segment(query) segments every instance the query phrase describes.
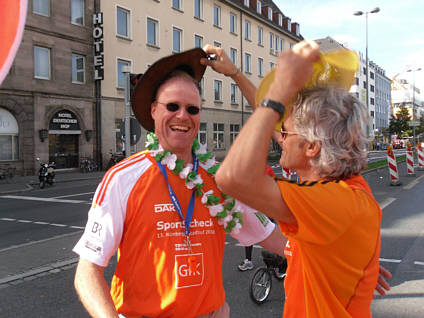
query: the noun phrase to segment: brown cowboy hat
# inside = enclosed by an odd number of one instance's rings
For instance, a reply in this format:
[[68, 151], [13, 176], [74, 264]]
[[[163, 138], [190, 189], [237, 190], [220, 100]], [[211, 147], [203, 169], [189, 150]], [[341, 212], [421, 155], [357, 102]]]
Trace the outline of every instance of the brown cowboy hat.
[[207, 54], [200, 48], [196, 48], [179, 53], [171, 55], [163, 58], [154, 63], [138, 81], [134, 89], [131, 99], [132, 108], [137, 119], [144, 128], [148, 131], [154, 131], [154, 121], [151, 115], [151, 105], [154, 100], [158, 87], [162, 84], [164, 79], [172, 72], [179, 69], [186, 72], [199, 82], [202, 78], [206, 68], [207, 67], [199, 63], [201, 58], [206, 58]]

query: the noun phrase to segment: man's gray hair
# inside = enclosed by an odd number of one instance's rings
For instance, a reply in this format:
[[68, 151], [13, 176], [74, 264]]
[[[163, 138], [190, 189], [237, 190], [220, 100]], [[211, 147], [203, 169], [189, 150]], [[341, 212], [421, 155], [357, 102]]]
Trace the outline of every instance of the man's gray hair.
[[315, 158], [311, 159], [311, 165], [315, 167], [316, 171], [322, 178], [337, 179], [343, 179], [359, 173], [367, 164], [367, 145], [370, 139], [367, 137], [368, 115], [366, 108], [354, 97], [349, 94], [345, 89], [327, 86], [301, 90], [294, 100], [291, 111], [296, 131], [303, 136], [310, 142], [315, 142], [321, 145], [320, 153]]

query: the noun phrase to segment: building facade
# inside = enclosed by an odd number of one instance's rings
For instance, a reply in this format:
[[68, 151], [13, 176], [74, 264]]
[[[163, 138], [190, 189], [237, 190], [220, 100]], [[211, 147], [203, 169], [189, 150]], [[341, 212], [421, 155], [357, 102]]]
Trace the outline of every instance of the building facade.
[[[125, 114], [124, 96], [125, 76], [122, 70], [124, 66], [128, 66], [132, 73], [144, 73], [149, 66], [161, 57], [196, 47], [202, 47], [208, 43], [222, 47], [237, 66], [257, 86], [261, 80], [276, 64], [278, 53], [291, 47], [302, 39], [299, 30], [299, 25], [284, 15], [272, 1], [246, 0], [174, 0], [170, 1], [144, 0], [130, 0], [110, 1], [101, 1], [100, 10], [103, 15], [104, 77], [101, 81], [102, 148], [104, 152], [104, 162], [108, 161], [108, 152], [121, 152], [124, 148], [121, 131], [121, 127]], [[231, 79], [219, 74], [208, 68], [201, 83], [203, 101], [199, 137], [200, 142], [207, 144], [207, 149], [215, 154], [219, 160], [228, 150], [232, 142], [253, 110], [242, 96], [238, 88]], [[142, 128], [141, 139], [131, 146], [131, 153], [144, 148], [144, 137], [146, 133]]]
[[35, 173], [39, 166], [35, 158], [39, 157], [42, 162], [55, 161], [59, 169], [75, 168], [79, 166], [79, 157], [84, 156], [93, 157], [95, 150], [95, 119], [94, 82], [91, 70], [93, 56], [91, 19], [94, 11], [94, 0], [70, 0], [64, 1], [38, 0], [28, 2], [27, 20], [21, 44], [13, 64], [0, 89], [0, 167], [15, 166], [18, 173], [26, 175]]

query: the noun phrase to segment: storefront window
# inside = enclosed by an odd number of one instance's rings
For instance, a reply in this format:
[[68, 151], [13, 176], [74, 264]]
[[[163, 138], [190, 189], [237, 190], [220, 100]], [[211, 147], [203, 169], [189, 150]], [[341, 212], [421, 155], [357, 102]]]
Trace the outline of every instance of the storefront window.
[[0, 108], [0, 161], [4, 161], [19, 160], [19, 133], [18, 124], [14, 116], [8, 111], [6, 109]]

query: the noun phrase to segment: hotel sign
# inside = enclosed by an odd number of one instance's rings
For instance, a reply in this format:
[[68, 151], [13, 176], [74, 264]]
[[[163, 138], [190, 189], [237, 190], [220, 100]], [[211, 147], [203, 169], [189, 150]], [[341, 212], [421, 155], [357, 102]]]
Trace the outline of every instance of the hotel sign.
[[103, 26], [102, 28], [103, 20], [103, 15], [102, 11], [97, 13], [93, 14], [93, 27], [94, 49], [94, 80], [104, 80], [104, 68], [103, 70], [104, 62], [104, 57], [103, 53], [104, 51], [103, 32]]

